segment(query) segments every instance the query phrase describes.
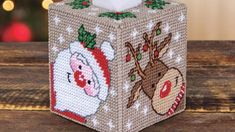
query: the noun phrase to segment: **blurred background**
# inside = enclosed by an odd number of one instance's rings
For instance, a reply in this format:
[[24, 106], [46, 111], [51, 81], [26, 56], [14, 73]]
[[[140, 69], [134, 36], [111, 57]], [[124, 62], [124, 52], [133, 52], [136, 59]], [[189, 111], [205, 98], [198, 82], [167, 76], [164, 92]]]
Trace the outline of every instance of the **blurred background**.
[[61, 1], [62, 0], [0, 0], [0, 41], [5, 42], [10, 42], [15, 41], [19, 42], [36, 41], [48, 41], [48, 15], [47, 10], [50, 3]]
[[[60, 0], [0, 0], [1, 7], [0, 8], [0, 42], [9, 42], [16, 41], [20, 42], [31, 41], [48, 41], [48, 22], [47, 9], [49, 4], [55, 2], [62, 1]], [[188, 7], [188, 34], [189, 40], [235, 40], [235, 0], [177, 0], [180, 2], [184, 2]]]

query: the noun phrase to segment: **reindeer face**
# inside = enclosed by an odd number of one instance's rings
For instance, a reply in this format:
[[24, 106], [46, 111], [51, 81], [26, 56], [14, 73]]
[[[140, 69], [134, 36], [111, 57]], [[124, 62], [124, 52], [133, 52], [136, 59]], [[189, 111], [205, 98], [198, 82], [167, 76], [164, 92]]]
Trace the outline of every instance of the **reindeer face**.
[[167, 72], [168, 68], [162, 61], [158, 60], [156, 61], [154, 66], [151, 66], [149, 63], [146, 67], [144, 73], [145, 71], [146, 77], [146, 78], [143, 82], [143, 90], [147, 95], [150, 98], [152, 98], [154, 94], [154, 92], [156, 88], [157, 84], [162, 77], [163, 77], [166, 72]]
[[[184, 87], [181, 87], [184, 85], [183, 80], [183, 76], [179, 70], [175, 68], [169, 68], [162, 60], [161, 62], [161, 57], [168, 51], [172, 36], [172, 33], [169, 33], [167, 37], [159, 45], [158, 41], [154, 41], [155, 31], [161, 31], [161, 21], [154, 26], [154, 27], [150, 35], [146, 33], [143, 34], [143, 38], [146, 45], [147, 43], [147, 49], [143, 50], [149, 52], [149, 61], [147, 65], [144, 70], [141, 67], [136, 55], [139, 50], [134, 48], [130, 42], [126, 42], [126, 47], [128, 47], [132, 54], [135, 59], [135, 68], [131, 69], [129, 75], [133, 74], [135, 71], [142, 79], [135, 83], [131, 92], [127, 106], [127, 108], [131, 107], [138, 98], [141, 90], [151, 99], [153, 108], [155, 112], [161, 115], [170, 114], [174, 112], [177, 107], [178, 103], [181, 99], [184, 92]], [[174, 104], [175, 98], [179, 101]], [[182, 95], [179, 97], [176, 95]]]

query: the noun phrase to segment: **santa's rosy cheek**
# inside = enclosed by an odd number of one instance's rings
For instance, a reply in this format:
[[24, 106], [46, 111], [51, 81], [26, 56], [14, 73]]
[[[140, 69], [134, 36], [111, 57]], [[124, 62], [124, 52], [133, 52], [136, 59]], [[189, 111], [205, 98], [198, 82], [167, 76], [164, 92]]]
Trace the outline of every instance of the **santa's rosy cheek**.
[[73, 71], [75, 72], [75, 71], [79, 69], [77, 68], [79, 64], [79, 60], [77, 58], [77, 54], [74, 54], [70, 59], [70, 65]]
[[95, 89], [91, 86], [86, 86], [85, 89], [84, 89], [87, 95], [94, 97], [98, 95], [98, 90]]
[[92, 95], [92, 91], [90, 87], [87, 87], [84, 89], [87, 95], [91, 96]]
[[78, 70], [80, 70], [80, 71], [84, 70], [85, 66], [82, 62], [78, 61], [71, 61], [70, 66], [71, 64], [71, 67], [74, 72]]

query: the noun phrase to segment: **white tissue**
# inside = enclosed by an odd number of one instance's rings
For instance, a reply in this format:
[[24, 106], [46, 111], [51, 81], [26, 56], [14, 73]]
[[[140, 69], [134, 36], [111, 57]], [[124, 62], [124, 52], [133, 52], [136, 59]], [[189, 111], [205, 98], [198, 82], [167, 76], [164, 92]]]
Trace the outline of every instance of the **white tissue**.
[[110, 10], [119, 12], [135, 7], [141, 4], [142, 2], [142, 0], [93, 0], [93, 5], [103, 8]]

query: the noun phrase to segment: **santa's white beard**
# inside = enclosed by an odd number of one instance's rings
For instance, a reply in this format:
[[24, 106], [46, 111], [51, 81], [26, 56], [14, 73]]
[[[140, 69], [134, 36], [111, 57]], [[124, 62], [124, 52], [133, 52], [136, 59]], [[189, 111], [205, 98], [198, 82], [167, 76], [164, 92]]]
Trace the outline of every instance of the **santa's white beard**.
[[[77, 86], [75, 80], [74, 82], [73, 72], [70, 66], [70, 57], [72, 56], [69, 50], [70, 49], [68, 49], [59, 53], [57, 59], [55, 60], [54, 67], [54, 88], [56, 95], [56, 102], [55, 109], [62, 111], [69, 111], [79, 115], [83, 117], [86, 117], [96, 113], [97, 110], [100, 105], [101, 101], [97, 96], [95, 97], [88, 96], [83, 89], [82, 89]], [[71, 84], [68, 80], [68, 73], [71, 73], [70, 78]]]

